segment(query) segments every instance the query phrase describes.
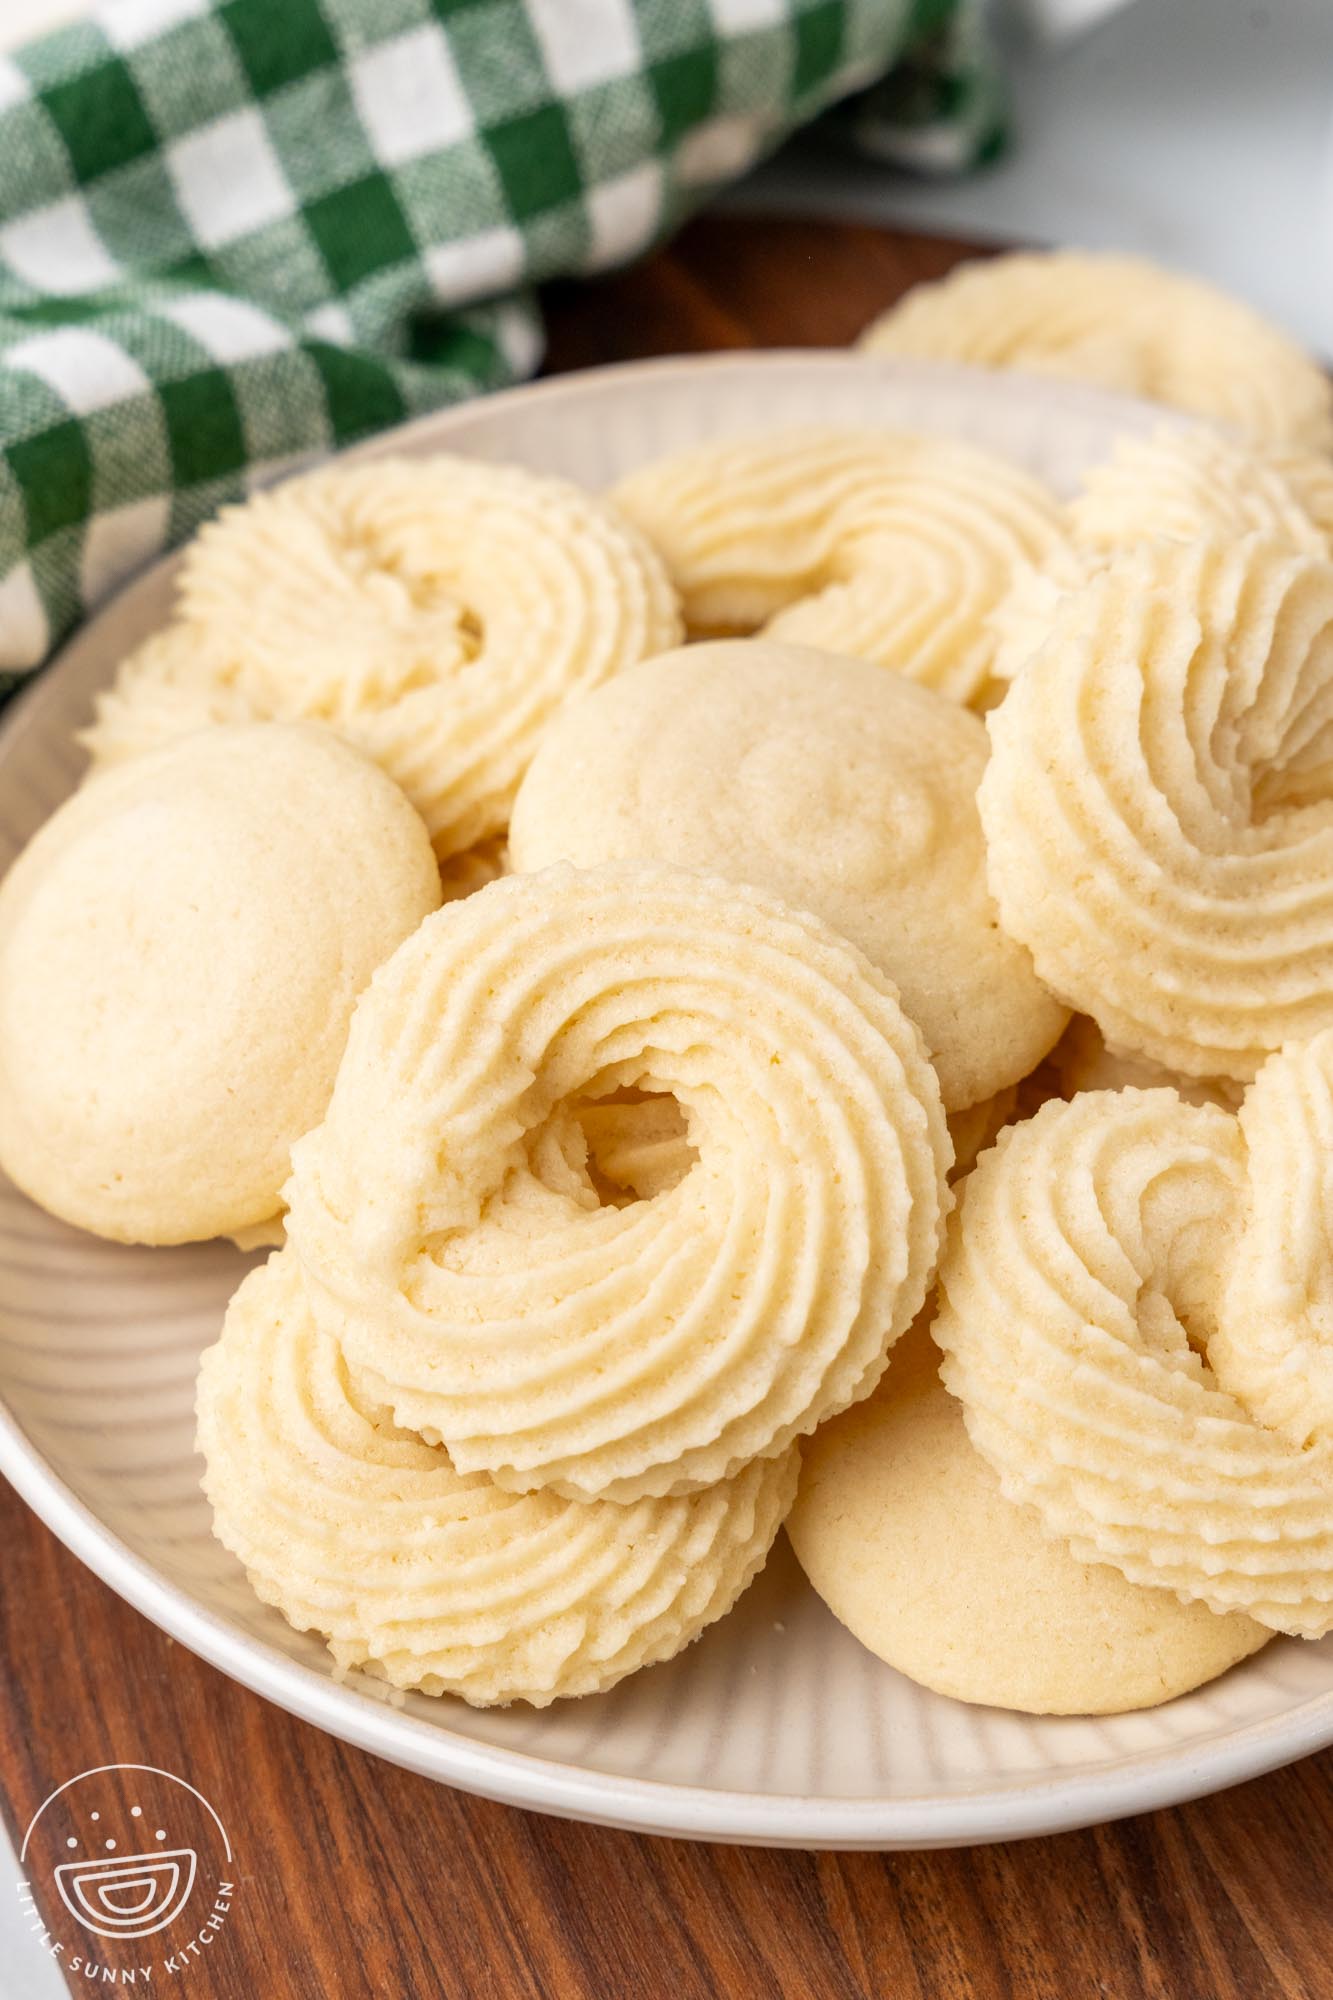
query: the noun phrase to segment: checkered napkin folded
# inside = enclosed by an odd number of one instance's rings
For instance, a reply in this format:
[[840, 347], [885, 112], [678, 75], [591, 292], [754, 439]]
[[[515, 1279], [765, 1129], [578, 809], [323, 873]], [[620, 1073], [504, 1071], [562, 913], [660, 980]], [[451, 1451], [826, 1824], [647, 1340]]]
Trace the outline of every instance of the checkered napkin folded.
[[804, 120], [890, 70], [892, 99], [862, 99], [858, 128], [909, 160], [953, 159], [987, 139], [991, 107], [971, 0], [113, 0], [95, 18], [0, 60], [0, 692], [12, 687], [115, 582], [259, 479], [407, 417], [519, 378], [538, 365], [542, 334], [529, 288], [552, 275], [590, 273], [639, 253]]

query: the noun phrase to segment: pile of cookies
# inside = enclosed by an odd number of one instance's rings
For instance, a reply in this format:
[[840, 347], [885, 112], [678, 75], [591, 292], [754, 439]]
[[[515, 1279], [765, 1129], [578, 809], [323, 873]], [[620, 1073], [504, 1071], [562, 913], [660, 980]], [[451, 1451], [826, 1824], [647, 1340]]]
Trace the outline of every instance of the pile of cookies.
[[915, 293], [867, 335], [866, 348], [1090, 377], [1191, 412], [1120, 446], [1067, 504], [1003, 459], [937, 436], [817, 428], [721, 439], [638, 469], [605, 498], [513, 466], [394, 458], [316, 471], [222, 514], [185, 552], [175, 620], [121, 665], [84, 736], [92, 771], [0, 886], [0, 1165], [54, 1214], [119, 1241], [274, 1246], [241, 1283], [199, 1372], [198, 1435], [217, 1532], [266, 1602], [326, 1639], [338, 1667], [482, 1705], [590, 1694], [675, 1653], [735, 1604], [784, 1525], [815, 1590], [878, 1656], [944, 1694], [1039, 1712], [1110, 1712], [1170, 1699], [1285, 1633], [1333, 1630], [1333, 396], [1316, 365], [1241, 306], [1126, 258], [1000, 258]]

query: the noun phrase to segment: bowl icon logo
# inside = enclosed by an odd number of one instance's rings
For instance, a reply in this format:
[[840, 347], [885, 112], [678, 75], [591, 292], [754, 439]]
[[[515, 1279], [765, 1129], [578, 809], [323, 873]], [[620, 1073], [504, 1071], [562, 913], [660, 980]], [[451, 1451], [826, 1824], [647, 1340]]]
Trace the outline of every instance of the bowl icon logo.
[[194, 1887], [198, 1861], [194, 1849], [184, 1848], [163, 1852], [151, 1852], [105, 1859], [77, 1860], [61, 1864], [54, 1870], [57, 1889], [66, 1907], [77, 1920], [103, 1937], [143, 1938], [165, 1928], [181, 1913]]
[[225, 1922], [236, 1889], [234, 1859], [226, 1828], [212, 1803], [186, 1779], [153, 1765], [130, 1763], [98, 1766], [64, 1782], [43, 1801], [30, 1821], [20, 1849], [20, 1896], [32, 1928], [60, 1953], [67, 1973], [92, 1982], [117, 1984], [158, 1972], [170, 1978], [203, 1958]]

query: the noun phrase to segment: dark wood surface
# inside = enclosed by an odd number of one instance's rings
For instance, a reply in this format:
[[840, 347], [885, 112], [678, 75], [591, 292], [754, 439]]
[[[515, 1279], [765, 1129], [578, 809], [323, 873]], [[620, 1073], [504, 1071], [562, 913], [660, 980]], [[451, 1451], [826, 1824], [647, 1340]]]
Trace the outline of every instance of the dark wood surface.
[[[1094, 2000], [1333, 2000], [1333, 1752], [1211, 1800], [1089, 1832], [1000, 1847], [914, 1855], [808, 1855], [650, 1840], [526, 1814], [449, 1792], [344, 1747], [241, 1690], [166, 1638], [83, 1570], [0, 1481], [0, 1789], [12, 1833], [56, 1784], [105, 1762], [148, 1762], [181, 1773], [217, 1804], [235, 1841], [237, 1900], [208, 1954], [169, 1985], [194, 2000], [702, 2000]], [[553, 368], [673, 350], [842, 342], [915, 279], [947, 269], [959, 247], [853, 227], [716, 217], [694, 224], [668, 253], [591, 288], [559, 287], [549, 298]], [[128, 1966], [134, 1953], [111, 1944], [101, 1962]], [[71, 1992], [111, 1990], [72, 1974]]]

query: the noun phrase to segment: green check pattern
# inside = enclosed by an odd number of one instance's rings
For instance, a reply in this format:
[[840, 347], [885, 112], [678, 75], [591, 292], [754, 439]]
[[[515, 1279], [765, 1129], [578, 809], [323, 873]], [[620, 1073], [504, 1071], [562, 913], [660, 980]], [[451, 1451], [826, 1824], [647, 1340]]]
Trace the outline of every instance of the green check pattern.
[[635, 256], [672, 230], [689, 211], [825, 107], [894, 71], [895, 101], [861, 100], [858, 139], [913, 161], [952, 164], [985, 149], [996, 123], [987, 66], [975, 40], [974, 0], [111, 0], [93, 19], [0, 59], [0, 691], [10, 688], [118, 581], [255, 483], [403, 419], [521, 378], [539, 365], [542, 333], [532, 288], [555, 275], [588, 274]]

